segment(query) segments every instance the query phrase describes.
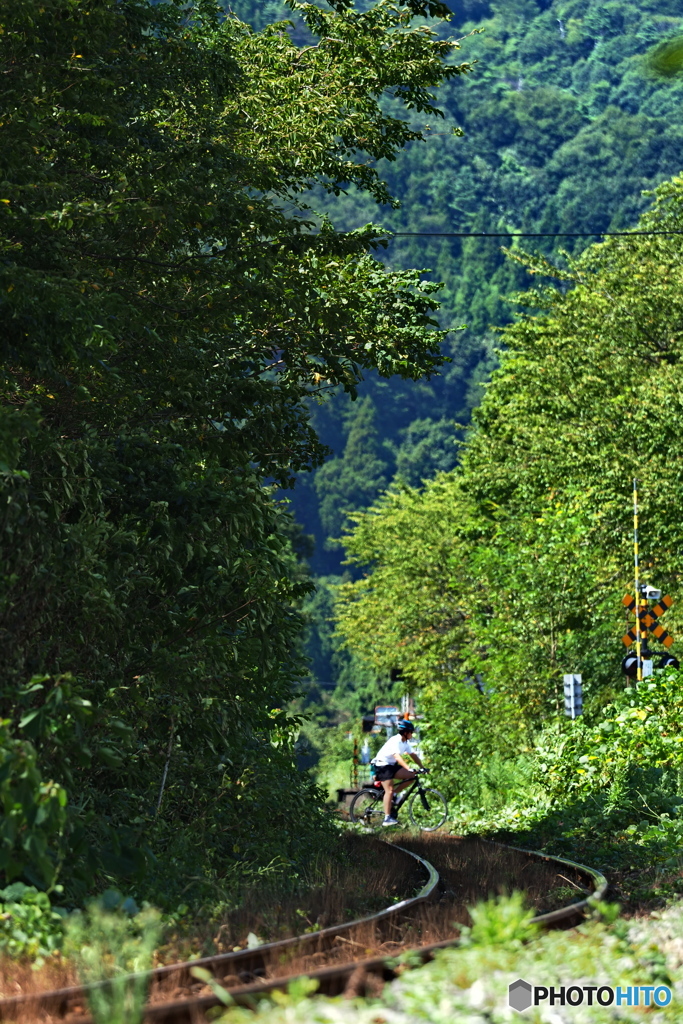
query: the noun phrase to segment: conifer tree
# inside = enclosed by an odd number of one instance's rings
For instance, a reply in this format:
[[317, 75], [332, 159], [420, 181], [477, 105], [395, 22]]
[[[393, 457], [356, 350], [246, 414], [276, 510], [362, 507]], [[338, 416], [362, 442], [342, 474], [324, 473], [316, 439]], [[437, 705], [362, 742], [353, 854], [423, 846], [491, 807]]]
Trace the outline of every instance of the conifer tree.
[[347, 521], [347, 514], [367, 507], [375, 501], [386, 487], [389, 480], [389, 464], [382, 450], [376, 423], [376, 411], [372, 399], [368, 396], [358, 403], [351, 424], [343, 455], [327, 462], [316, 475], [316, 488], [320, 503], [320, 517], [329, 538], [339, 537]]

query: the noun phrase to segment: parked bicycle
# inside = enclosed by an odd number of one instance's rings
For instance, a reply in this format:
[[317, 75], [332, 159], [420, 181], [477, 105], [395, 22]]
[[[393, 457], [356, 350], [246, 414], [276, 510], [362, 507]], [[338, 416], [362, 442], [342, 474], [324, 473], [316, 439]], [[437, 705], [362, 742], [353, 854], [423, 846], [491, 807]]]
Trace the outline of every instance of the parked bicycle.
[[[423, 831], [434, 831], [443, 825], [448, 815], [448, 807], [446, 799], [438, 790], [423, 786], [420, 776], [428, 773], [423, 769], [416, 769], [416, 777], [411, 784], [394, 797], [391, 813], [395, 815], [406, 804], [409, 819], [414, 826]], [[383, 800], [383, 790], [380, 783], [375, 782], [365, 787], [354, 796], [350, 808], [351, 820], [372, 829], [380, 827], [384, 819]]]

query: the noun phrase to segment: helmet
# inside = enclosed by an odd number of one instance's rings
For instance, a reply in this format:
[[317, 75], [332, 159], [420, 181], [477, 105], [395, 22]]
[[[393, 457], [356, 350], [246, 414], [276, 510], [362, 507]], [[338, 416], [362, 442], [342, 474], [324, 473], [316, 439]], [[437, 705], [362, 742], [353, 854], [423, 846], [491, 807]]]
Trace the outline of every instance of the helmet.
[[411, 732], [415, 732], [415, 726], [411, 721], [407, 720], [400, 720], [397, 727], [399, 732], [406, 731]]

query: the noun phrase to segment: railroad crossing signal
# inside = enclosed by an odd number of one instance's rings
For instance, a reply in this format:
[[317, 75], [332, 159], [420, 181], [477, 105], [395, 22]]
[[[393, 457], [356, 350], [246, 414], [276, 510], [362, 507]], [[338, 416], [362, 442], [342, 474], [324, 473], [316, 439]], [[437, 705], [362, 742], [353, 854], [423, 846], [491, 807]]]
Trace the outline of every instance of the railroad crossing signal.
[[[639, 512], [637, 490], [637, 479], [633, 478], [633, 532], [634, 554], [634, 587], [635, 599], [628, 594], [623, 598], [624, 606], [635, 613], [635, 628], [630, 629], [622, 638], [627, 648], [635, 641], [635, 656], [627, 654], [622, 663], [622, 669], [628, 676], [640, 682], [647, 676], [651, 675], [653, 667], [652, 653], [648, 648], [648, 631], [668, 649], [673, 643], [673, 637], [659, 624], [658, 617], [674, 604], [669, 596], [662, 597], [661, 591], [651, 586], [640, 582], [639, 551], [638, 529], [639, 525]], [[658, 667], [664, 667], [665, 655]], [[649, 608], [649, 602], [655, 602], [653, 609]]]
[[[622, 600], [623, 605], [638, 616], [641, 636], [646, 639], [648, 631], [668, 649], [674, 644], [674, 639], [659, 623], [658, 618], [672, 606], [673, 602], [672, 598], [667, 595], [661, 598], [652, 609], [648, 608], [646, 599], [640, 598], [639, 603], [640, 607], [636, 608], [636, 600], [628, 593]], [[637, 640], [637, 632], [635, 627], [629, 630], [622, 638], [624, 644], [628, 647]]]

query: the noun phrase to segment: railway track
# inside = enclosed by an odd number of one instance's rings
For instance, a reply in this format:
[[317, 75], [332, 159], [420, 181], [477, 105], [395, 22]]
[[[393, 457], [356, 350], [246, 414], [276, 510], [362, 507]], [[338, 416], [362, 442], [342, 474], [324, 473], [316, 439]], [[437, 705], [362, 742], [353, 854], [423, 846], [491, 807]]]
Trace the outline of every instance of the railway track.
[[[376, 994], [401, 971], [394, 957], [410, 948], [413, 958], [425, 963], [440, 949], [457, 944], [458, 938], [449, 924], [449, 937], [428, 943], [419, 940], [429, 935], [430, 920], [439, 917], [439, 905], [446, 905], [440, 916], [453, 919], [451, 899], [459, 898], [447, 885], [458, 887], [457, 855], [468, 864], [467, 844], [459, 846], [456, 837], [430, 841], [443, 865], [441, 872], [414, 848], [390, 844], [415, 860], [425, 874], [424, 886], [413, 898], [405, 899], [373, 915], [308, 934], [229, 953], [225, 953], [156, 969], [150, 973], [150, 998], [145, 1013], [146, 1024], [194, 1024], [205, 1019], [205, 1012], [222, 1004], [216, 994], [192, 973], [196, 967], [208, 972], [229, 991], [234, 1003], [250, 1007], [266, 994], [285, 988], [296, 977], [305, 975], [317, 982], [317, 993], [330, 996]], [[591, 903], [604, 897], [608, 882], [598, 871], [572, 861], [495, 843], [484, 844], [484, 859], [511, 864], [511, 876], [521, 876], [529, 865], [544, 879], [542, 866], [585, 894], [581, 900], [536, 915], [534, 923], [547, 927], [565, 927], [580, 920]], [[0, 1020], [92, 1023], [87, 1014], [87, 994], [83, 986], [0, 1000]], [[413, 840], [409, 845], [420, 847], [427, 841]]]

